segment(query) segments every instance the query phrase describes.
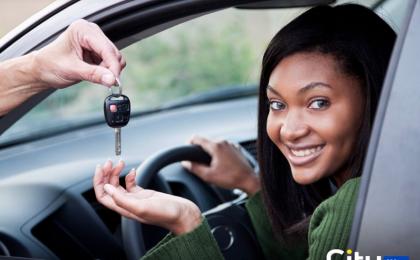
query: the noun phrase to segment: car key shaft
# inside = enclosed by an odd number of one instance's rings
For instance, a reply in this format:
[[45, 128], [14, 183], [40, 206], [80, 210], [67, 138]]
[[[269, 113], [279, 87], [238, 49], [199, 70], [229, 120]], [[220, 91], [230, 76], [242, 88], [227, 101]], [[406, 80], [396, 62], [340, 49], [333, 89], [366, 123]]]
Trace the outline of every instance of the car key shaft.
[[115, 152], [116, 156], [120, 156], [121, 154], [121, 128], [115, 128]]
[[115, 152], [116, 156], [121, 156], [121, 128], [125, 126], [129, 122], [130, 116], [131, 107], [129, 98], [122, 94], [122, 88], [118, 79], [117, 84], [111, 88], [112, 94], [105, 99], [104, 104], [104, 111], [105, 119], [107, 123], [110, 127], [114, 128], [115, 138]]

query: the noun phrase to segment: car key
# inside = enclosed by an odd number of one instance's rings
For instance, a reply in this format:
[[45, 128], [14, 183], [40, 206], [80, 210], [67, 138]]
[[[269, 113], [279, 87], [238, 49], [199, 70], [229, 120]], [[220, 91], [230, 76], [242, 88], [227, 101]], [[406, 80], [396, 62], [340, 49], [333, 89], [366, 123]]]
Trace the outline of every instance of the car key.
[[117, 78], [117, 82], [116, 86], [111, 88], [112, 94], [105, 99], [104, 104], [104, 111], [105, 119], [107, 123], [110, 127], [114, 128], [115, 134], [115, 152], [116, 156], [121, 156], [121, 128], [128, 124], [130, 118], [130, 114], [131, 108], [130, 101], [128, 97], [122, 94], [122, 86]]

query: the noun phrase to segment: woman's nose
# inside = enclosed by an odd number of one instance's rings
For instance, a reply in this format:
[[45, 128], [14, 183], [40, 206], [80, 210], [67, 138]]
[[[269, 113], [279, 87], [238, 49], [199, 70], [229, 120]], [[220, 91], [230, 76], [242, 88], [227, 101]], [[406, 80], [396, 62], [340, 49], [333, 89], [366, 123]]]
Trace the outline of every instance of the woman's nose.
[[285, 117], [280, 129], [280, 136], [283, 141], [286, 141], [291, 142], [296, 140], [307, 135], [309, 132], [309, 128], [302, 119], [299, 115], [298, 113], [289, 112], [287, 116]]

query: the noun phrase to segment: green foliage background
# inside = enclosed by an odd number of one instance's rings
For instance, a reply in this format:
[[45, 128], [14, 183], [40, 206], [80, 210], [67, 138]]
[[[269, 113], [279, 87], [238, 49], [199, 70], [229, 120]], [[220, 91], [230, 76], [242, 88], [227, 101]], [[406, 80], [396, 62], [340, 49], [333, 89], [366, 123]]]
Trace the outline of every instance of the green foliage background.
[[[166, 31], [145, 39], [126, 48], [122, 52], [127, 62], [127, 66], [122, 75], [123, 91], [131, 98], [133, 109], [140, 110], [152, 108], [186, 95], [225, 86], [255, 84], [256, 80], [255, 71], [259, 69], [260, 51], [254, 49], [247, 34], [243, 16], [237, 15], [215, 26], [207, 21], [195, 21], [177, 26]], [[83, 113], [102, 111], [102, 99], [109, 94], [104, 88], [93, 87], [91, 83], [83, 82], [77, 86], [61, 91], [57, 91], [34, 110], [40, 117], [47, 111], [49, 115], [53, 110], [56, 115], [70, 117], [76, 112]]]
[[128, 58], [127, 68], [124, 74], [124, 84], [134, 86], [133, 93], [144, 108], [160, 104], [164, 101], [170, 100], [190, 94], [229, 85], [243, 84], [249, 82], [249, 77], [254, 65], [252, 47], [243, 37], [245, 29], [240, 21], [236, 19], [234, 23], [229, 23], [220, 28], [213, 28], [206, 24], [199, 24], [194, 27], [175, 30], [165, 37], [156, 36], [144, 40], [140, 43], [126, 48], [123, 52], [124, 56]]

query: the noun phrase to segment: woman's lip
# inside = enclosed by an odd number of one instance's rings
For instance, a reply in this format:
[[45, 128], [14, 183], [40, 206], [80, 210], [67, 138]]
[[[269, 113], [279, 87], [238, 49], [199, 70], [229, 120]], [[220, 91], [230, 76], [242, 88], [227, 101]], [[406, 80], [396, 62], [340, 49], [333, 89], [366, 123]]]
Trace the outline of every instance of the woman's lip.
[[309, 155], [300, 157], [301, 156], [295, 156], [290, 150], [290, 148], [288, 148], [288, 158], [290, 163], [295, 166], [302, 166], [311, 162], [318, 158], [321, 153], [322, 153], [325, 146], [326, 145], [319, 145], [323, 147], [319, 150]]

